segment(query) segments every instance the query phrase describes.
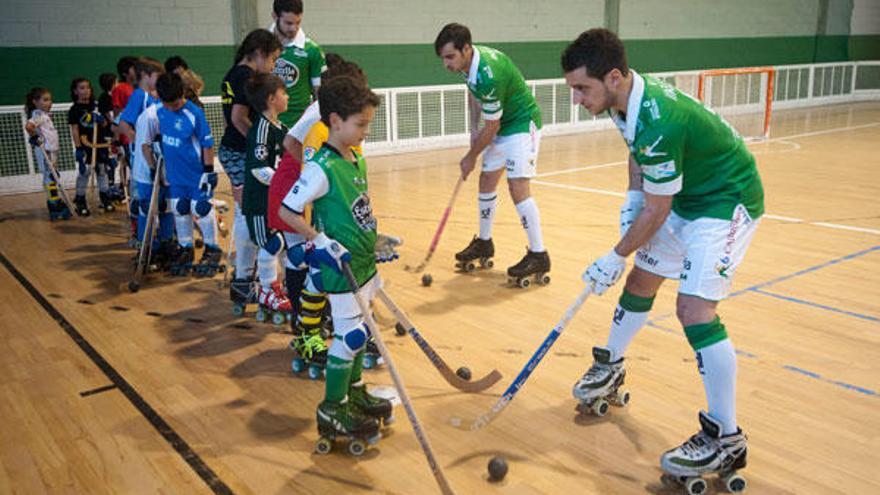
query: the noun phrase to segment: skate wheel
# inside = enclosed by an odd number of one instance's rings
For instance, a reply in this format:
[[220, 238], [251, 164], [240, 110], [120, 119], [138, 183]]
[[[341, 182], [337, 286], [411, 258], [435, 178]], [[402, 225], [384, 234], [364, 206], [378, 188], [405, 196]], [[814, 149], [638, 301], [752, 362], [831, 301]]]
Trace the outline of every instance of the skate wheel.
[[735, 473], [729, 475], [722, 478], [724, 485], [729, 492], [734, 493], [740, 493], [744, 492], [747, 486], [747, 482], [745, 478]]
[[543, 285], [547, 285], [550, 283], [550, 279], [549, 275], [548, 275], [544, 274], [546, 275], [541, 276], [539, 280], [539, 283]]
[[219, 273], [225, 273], [226, 271], [226, 266], [224, 265], [220, 265], [217, 270], [218, 270]]
[[267, 316], [265, 311], [261, 308], [259, 308], [256, 313], [255, 318], [257, 322], [262, 323], [266, 321], [267, 320]]
[[301, 358], [294, 358], [291, 362], [291, 368], [294, 373], [299, 373], [305, 370], [305, 361]]
[[472, 262], [468, 262], [464, 267], [466, 272], [472, 272], [474, 271], [476, 267], [474, 263]]
[[376, 364], [375, 359], [372, 355], [366, 354], [364, 355], [363, 364], [363, 368], [366, 369], [370, 369], [374, 368]]
[[382, 423], [384, 427], [387, 427], [391, 425], [395, 422], [395, 417], [392, 415], [386, 418], [383, 418]]
[[480, 260], [480, 266], [485, 269], [489, 269], [493, 267], [494, 267], [494, 261], [484, 258]]
[[629, 391], [618, 391], [615, 395], [611, 397], [611, 403], [616, 406], [623, 407], [627, 405], [630, 399], [630, 395]]
[[323, 370], [319, 366], [311, 365], [308, 370], [308, 375], [311, 380], [317, 380], [321, 378], [323, 374]]
[[135, 293], [139, 291], [140, 285], [139, 283], [133, 280], [128, 283], [128, 288], [131, 293]]
[[358, 439], [354, 439], [349, 442], [348, 447], [348, 452], [352, 455], [357, 457], [363, 455], [367, 448], [366, 443], [362, 440]]
[[233, 305], [232, 310], [232, 315], [236, 317], [240, 317], [244, 314], [245, 310], [245, 309], [244, 305], [237, 303]]
[[531, 284], [530, 280], [527, 278], [517, 279], [517, 284], [519, 287], [524, 289], [529, 287]]
[[272, 322], [273, 324], [278, 326], [282, 325], [287, 322], [287, 320], [285, 314], [280, 312], [274, 312], [272, 315]]
[[686, 480], [685, 485], [686, 490], [689, 495], [701, 495], [705, 493], [707, 489], [707, 485], [706, 481], [701, 478], [690, 478]]
[[330, 439], [321, 437], [318, 441], [315, 448], [315, 452], [321, 455], [325, 455], [331, 452], [333, 446], [333, 442]]
[[600, 417], [605, 416], [608, 411], [609, 406], [608, 402], [603, 399], [598, 399], [591, 407], [591, 411], [595, 416]]

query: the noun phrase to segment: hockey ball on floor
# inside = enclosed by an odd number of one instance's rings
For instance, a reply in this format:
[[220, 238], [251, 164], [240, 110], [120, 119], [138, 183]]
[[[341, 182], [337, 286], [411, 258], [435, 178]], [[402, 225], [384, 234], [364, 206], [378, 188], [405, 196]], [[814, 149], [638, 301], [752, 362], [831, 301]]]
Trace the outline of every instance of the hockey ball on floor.
[[433, 279], [431, 275], [430, 274], [426, 274], [422, 276], [421, 281], [422, 285], [426, 287], [430, 287], [433, 281]]
[[496, 482], [502, 480], [506, 475], [508, 471], [508, 466], [506, 461], [503, 456], [495, 456], [489, 461], [488, 466], [489, 479]]
[[468, 381], [470, 380], [472, 375], [470, 370], [466, 367], [461, 367], [456, 370], [456, 375], [465, 380]]

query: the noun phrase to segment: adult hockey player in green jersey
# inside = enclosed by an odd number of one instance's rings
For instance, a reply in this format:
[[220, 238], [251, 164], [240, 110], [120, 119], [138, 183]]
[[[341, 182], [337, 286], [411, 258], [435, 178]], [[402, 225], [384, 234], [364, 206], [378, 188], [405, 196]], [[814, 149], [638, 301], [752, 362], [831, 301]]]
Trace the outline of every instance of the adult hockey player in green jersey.
[[717, 471], [731, 488], [744, 487], [745, 481], [735, 473], [746, 464], [746, 437], [737, 425], [735, 401], [736, 354], [723, 324], [716, 313], [717, 304], [729, 294], [732, 278], [741, 263], [763, 212], [763, 190], [754, 159], [735, 129], [701, 103], [659, 79], [638, 74], [627, 66], [624, 46], [615, 34], [605, 29], [592, 29], [581, 34], [562, 54], [562, 66], [575, 101], [595, 115], [608, 111], [629, 148], [629, 188], [620, 218], [621, 239], [608, 254], [592, 263], [582, 276], [600, 296], [622, 276], [628, 255], [635, 253], [635, 261], [615, 311], [607, 344], [593, 349], [594, 363], [573, 388], [574, 397], [596, 413], [607, 397], [620, 404], [619, 388], [624, 379], [624, 354], [633, 337], [645, 323], [657, 291], [665, 279], [678, 280], [677, 316], [694, 351], [707, 398], [708, 411], [698, 413], [702, 431], [661, 456], [661, 468], [672, 478], [685, 483], [704, 483], [699, 476]]
[[[494, 253], [492, 229], [497, 203], [497, 185], [506, 168], [509, 190], [528, 239], [528, 251], [522, 260], [508, 269], [508, 276], [524, 287], [531, 276], [542, 282], [549, 281], [550, 260], [543, 243], [538, 206], [530, 193], [530, 179], [535, 176], [542, 127], [540, 111], [532, 94], [522, 75], [511, 59], [498, 50], [472, 43], [469, 28], [453, 22], [443, 27], [435, 41], [435, 51], [449, 72], [460, 73], [465, 79], [469, 90], [471, 137], [470, 149], [460, 162], [461, 175], [464, 180], [473, 170], [480, 153], [484, 157], [479, 182], [478, 210], [479, 232], [465, 249], [455, 255], [460, 267], [472, 266], [478, 258], [485, 267]], [[481, 116], [484, 122], [483, 128], [477, 128]]]

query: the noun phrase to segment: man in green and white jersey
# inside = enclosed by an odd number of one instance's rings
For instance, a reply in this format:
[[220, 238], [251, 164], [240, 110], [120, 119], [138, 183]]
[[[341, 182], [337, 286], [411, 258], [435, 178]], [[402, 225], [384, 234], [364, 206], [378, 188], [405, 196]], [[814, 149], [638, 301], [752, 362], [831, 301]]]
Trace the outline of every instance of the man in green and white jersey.
[[290, 128], [296, 123], [313, 100], [319, 86], [321, 73], [326, 69], [324, 55], [319, 45], [306, 36], [301, 26], [303, 15], [303, 0], [273, 0], [273, 25], [268, 29], [277, 36], [283, 47], [281, 56], [277, 58], [274, 73], [285, 81], [289, 98], [287, 111], [278, 116], [285, 127]]
[[735, 394], [736, 354], [716, 311], [717, 303], [729, 294], [733, 275], [741, 263], [763, 212], [763, 190], [753, 157], [736, 131], [723, 119], [697, 101], [657, 78], [642, 76], [628, 68], [623, 44], [615, 34], [605, 29], [592, 29], [581, 34], [561, 55], [567, 84], [574, 90], [574, 100], [595, 115], [607, 111], [620, 130], [629, 149], [629, 190], [621, 214], [621, 239], [607, 255], [593, 262], [582, 278], [593, 286], [595, 294], [602, 294], [622, 276], [628, 255], [637, 253], [615, 312], [606, 346], [593, 348], [594, 363], [574, 387], [574, 396], [590, 408], [607, 397], [620, 398], [618, 390], [624, 378], [623, 356], [631, 340], [646, 321], [657, 290], [665, 279], [678, 279], [677, 315], [696, 357], [708, 401], [708, 412], [699, 412], [701, 431], [679, 447], [664, 453], [660, 467], [673, 477], [696, 477], [713, 471], [729, 475], [745, 465], [746, 439], [736, 421]]
[[[483, 155], [478, 198], [479, 233], [464, 250], [455, 255], [461, 267], [478, 258], [484, 263], [495, 254], [491, 231], [497, 203], [496, 187], [503, 173], [507, 172], [509, 190], [528, 238], [529, 247], [526, 256], [518, 263], [508, 269], [508, 275], [518, 280], [537, 274], [540, 281], [550, 269], [550, 260], [543, 243], [538, 206], [530, 193], [530, 179], [535, 176], [542, 124], [540, 110], [520, 71], [509, 57], [497, 50], [472, 43], [469, 28], [454, 22], [443, 27], [435, 41], [435, 50], [449, 72], [459, 73], [465, 78], [469, 91], [471, 130], [471, 146], [460, 162], [462, 180], [466, 179], [474, 168], [479, 154]], [[481, 115], [484, 122], [483, 128], [477, 128]]]

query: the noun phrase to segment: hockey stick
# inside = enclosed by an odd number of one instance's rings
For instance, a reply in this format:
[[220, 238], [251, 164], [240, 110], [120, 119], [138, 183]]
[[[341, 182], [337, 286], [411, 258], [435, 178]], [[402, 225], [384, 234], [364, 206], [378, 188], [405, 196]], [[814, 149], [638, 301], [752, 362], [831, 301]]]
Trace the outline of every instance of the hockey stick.
[[143, 239], [138, 256], [138, 261], [131, 280], [128, 285], [129, 291], [133, 293], [138, 291], [143, 278], [149, 268], [148, 266], [152, 253], [153, 235], [153, 231], [158, 211], [158, 202], [159, 190], [162, 184], [162, 176], [164, 159], [160, 157], [157, 164], [146, 222]]
[[[502, 396], [490, 410], [475, 420], [470, 426], [470, 430], [474, 431], [488, 425], [514, 398], [517, 392], [522, 388], [529, 377], [547, 353], [591, 293], [593, 289], [592, 283], [585, 287], [574, 302], [570, 305], [565, 313], [515, 379], [505, 391]], [[459, 423], [454, 419], [452, 423]]]
[[98, 127], [97, 112], [92, 112], [91, 122], [92, 124], [92, 138], [90, 143], [91, 147], [91, 164], [89, 173], [88, 188], [89, 202], [94, 206], [98, 201], [97, 171], [96, 167], [97, 161], [97, 149], [98, 151], [97, 141]]
[[450, 495], [454, 493], [434, 455], [433, 451], [427, 436], [416, 414], [402, 380], [383, 341], [378, 327], [372, 317], [368, 302], [364, 299], [350, 266], [348, 262], [343, 262], [342, 271], [352, 289], [358, 305], [391, 376], [418, 441], [427, 459], [429, 466], [442, 493]]
[[391, 311], [398, 322], [404, 326], [409, 334], [448, 383], [459, 390], [470, 393], [481, 392], [491, 387], [501, 379], [502, 375], [495, 369], [481, 379], [474, 381], [466, 381], [453, 372], [445, 362], [434, 350], [420, 334], [405, 314], [393, 301], [381, 287], [376, 294]]
[[418, 273], [424, 270], [432, 257], [436, 249], [443, 231], [450, 215], [454, 203], [464, 181], [464, 178], [460, 176], [456, 184], [451, 198], [444, 212], [439, 225], [435, 233], [426, 256], [424, 260], [418, 266], [413, 269], [408, 264], [405, 268], [405, 270]]
[[54, 181], [56, 182], [57, 188], [62, 199], [70, 212], [77, 212], [76, 208], [75, 208], [62, 184], [60, 175], [57, 169], [56, 160], [50, 158], [50, 155], [45, 148], [44, 144], [40, 144], [40, 148], [45, 158], [46, 164]]

